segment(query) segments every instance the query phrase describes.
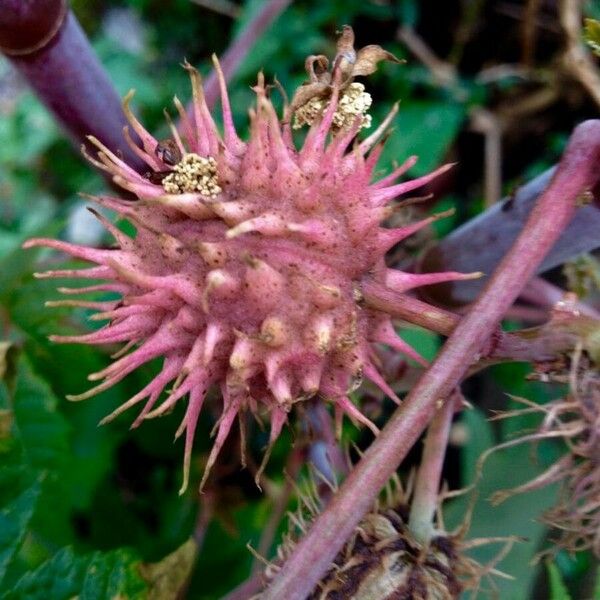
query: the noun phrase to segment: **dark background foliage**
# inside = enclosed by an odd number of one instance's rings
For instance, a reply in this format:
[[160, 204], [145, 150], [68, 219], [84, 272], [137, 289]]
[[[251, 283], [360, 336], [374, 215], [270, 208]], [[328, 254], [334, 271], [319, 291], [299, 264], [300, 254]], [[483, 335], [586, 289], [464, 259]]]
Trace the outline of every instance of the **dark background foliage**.
[[[182, 445], [171, 441], [180, 411], [129, 432], [130, 415], [100, 429], [96, 423], [147, 381], [153, 369], [142, 369], [102, 396], [80, 403], [67, 403], [65, 395], [87, 389], [86, 373], [97, 371], [110, 360], [102, 350], [49, 343], [47, 334], [87, 329], [85, 310], [43, 309], [44, 301], [56, 298], [53, 284], [31, 278], [37, 261], [58, 261], [55, 255], [21, 252], [20, 242], [35, 234], [59, 235], [96, 244], [107, 241], [84, 210], [78, 192], [96, 193], [106, 187], [4, 60], [0, 64], [0, 344], [0, 449], [0, 598], [86, 598], [139, 597], [172, 598], [178, 593], [201, 599], [217, 598], [248, 577], [254, 558], [245, 545], [256, 547], [286, 484], [282, 473], [292, 444], [303, 436], [297, 427], [283, 435], [269, 464], [264, 495], [253, 484], [252, 475], [238, 467], [239, 447], [232, 439], [205, 494], [199, 498], [196, 486], [209, 450], [214, 414], [205, 413], [197, 433], [192, 486], [179, 497]], [[564, 40], [555, 2], [388, 0], [295, 1], [255, 44], [230, 85], [237, 125], [244, 127], [256, 71], [263, 68], [268, 79], [276, 76], [289, 93], [304, 80], [303, 61], [308, 54], [334, 54], [335, 31], [347, 22], [355, 28], [358, 47], [375, 42], [408, 61], [404, 66], [385, 65], [370, 81], [374, 121], [380, 121], [396, 99], [402, 104], [380, 166], [384, 170], [413, 153], [421, 156], [412, 173], [418, 176], [444, 161], [457, 161], [456, 169], [437, 186], [435, 200], [425, 210], [455, 207], [457, 215], [440, 223], [424, 244], [481, 211], [498, 190], [484, 186], [494, 173], [501, 174], [504, 194], [556, 162], [573, 125], [597, 114], [598, 107], [561, 61]], [[163, 108], [170, 106], [173, 94], [189, 99], [188, 78], [178, 65], [185, 58], [208, 73], [211, 52], [221, 53], [261, 6], [261, 1], [74, 0], [71, 4], [120, 94], [136, 88], [135, 106], [150, 130], [164, 130]], [[533, 518], [553, 500], [554, 489], [518, 498], [494, 509], [485, 500], [492, 491], [527, 479], [557, 458], [555, 446], [542, 447], [535, 465], [523, 448], [494, 455], [488, 463], [472, 525], [472, 536], [517, 534], [526, 538], [500, 566], [516, 579], [500, 582], [501, 598], [569, 597], [585, 597], [596, 568], [591, 556], [558, 554], [549, 569], [529, 564], [549, 534]], [[456, 423], [446, 467], [451, 487], [470, 484], [479, 454], [529, 424], [524, 420], [491, 426], [486, 420], [490, 410], [508, 406], [506, 392], [543, 401], [558, 392], [526, 381], [527, 368], [515, 365], [494, 368], [466, 383], [465, 392], [475, 406]], [[424, 355], [433, 356], [441, 341], [435, 336], [416, 329], [404, 333]], [[251, 438], [250, 457], [259, 462], [267, 436], [256, 427]], [[466, 502], [456, 500], [447, 507], [450, 523], [462, 520]], [[484, 162], [484, 144], [500, 131], [501, 143]], [[371, 437], [348, 427], [345, 436], [365, 446]], [[185, 542], [193, 535], [204, 542], [197, 560]], [[599, 3], [588, 1], [583, 8], [589, 16], [600, 17]], [[376, 417], [382, 424], [393, 408], [386, 403]], [[430, 48], [424, 56], [410, 51], [418, 41]], [[179, 552], [170, 562], [150, 568], [172, 552]]]

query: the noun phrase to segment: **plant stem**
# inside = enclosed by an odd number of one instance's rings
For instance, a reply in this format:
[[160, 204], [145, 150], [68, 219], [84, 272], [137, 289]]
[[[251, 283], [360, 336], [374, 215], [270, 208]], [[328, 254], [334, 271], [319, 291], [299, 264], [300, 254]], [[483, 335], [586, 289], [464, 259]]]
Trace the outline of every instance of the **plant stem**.
[[[480, 354], [478, 363], [472, 366], [470, 373], [477, 372], [489, 365], [501, 362], [513, 361], [520, 362], [539, 362], [551, 360], [564, 353], [572, 351], [578, 338], [577, 324], [565, 322], [561, 327], [544, 325], [512, 332], [506, 332], [498, 328], [494, 331]], [[371, 281], [365, 281], [361, 289], [367, 306], [385, 312], [391, 316], [420, 326], [445, 336], [449, 336], [459, 324], [461, 316], [406, 295], [393, 292], [382, 285]], [[580, 309], [580, 303], [575, 303], [574, 308], [584, 315], [597, 319], [597, 313], [589, 307], [585, 311]]]
[[424, 442], [423, 454], [419, 468], [412, 499], [408, 526], [416, 539], [424, 544], [429, 542], [435, 530], [433, 520], [439, 502], [438, 497], [444, 462], [453, 416], [462, 398], [459, 392], [454, 392], [440, 407], [429, 425]]
[[76, 18], [67, 7], [65, 0], [31, 0], [24, 2], [17, 0], [0, 0], [0, 48], [31, 86], [41, 101], [54, 115], [78, 147], [82, 143], [87, 144], [87, 135], [94, 135], [113, 151], [121, 152], [127, 162], [135, 168], [143, 169], [142, 163], [125, 142], [122, 131], [126, 121], [119, 96], [97, 58]]
[[[494, 271], [521, 231], [536, 201], [548, 186], [555, 171], [554, 167], [531, 181], [511, 195], [452, 232], [425, 255], [418, 268], [423, 272], [452, 271], [468, 272], [482, 271], [488, 274]], [[600, 246], [600, 204], [579, 207], [572, 221], [537, 268], [535, 273], [540, 273], [564, 263], [572, 257]], [[429, 286], [424, 295], [439, 304], [449, 307], [466, 304], [473, 301], [485, 285], [486, 278]], [[582, 188], [581, 192], [593, 190], [595, 183], [591, 182], [587, 190]], [[600, 203], [600, 195], [596, 195], [596, 201]]]
[[[540, 277], [534, 277], [528, 283], [522, 292], [520, 298], [544, 308], [552, 308], [555, 304], [563, 299], [565, 295], [565, 290], [547, 281]], [[574, 308], [578, 310], [581, 314], [595, 318], [600, 318], [600, 313], [591, 306], [578, 300], [574, 302]]]
[[383, 285], [366, 279], [361, 285], [361, 289], [365, 302], [369, 307], [379, 310], [399, 319], [405, 320], [413, 324], [418, 325], [446, 336], [450, 335], [460, 320], [459, 316], [453, 313], [404, 294], [400, 295], [390, 290]]
[[316, 520], [263, 596], [264, 600], [301, 600], [307, 597], [330, 566], [334, 558], [372, 504], [380, 490], [395, 471], [433, 416], [437, 402], [446, 397], [457, 385], [499, 323], [503, 315], [516, 299], [573, 216], [577, 200], [582, 191], [594, 186], [599, 176], [600, 150], [600, 120], [581, 123], [575, 130], [551, 183], [532, 212], [525, 227], [470, 311], [459, 323], [434, 362], [415, 386], [359, 462], [325, 510]]

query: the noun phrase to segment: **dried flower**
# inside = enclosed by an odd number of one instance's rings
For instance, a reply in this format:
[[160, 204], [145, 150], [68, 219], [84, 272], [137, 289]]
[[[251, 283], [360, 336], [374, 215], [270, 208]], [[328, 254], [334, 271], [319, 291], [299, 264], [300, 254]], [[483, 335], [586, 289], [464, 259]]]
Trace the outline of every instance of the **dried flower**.
[[[371, 124], [371, 116], [366, 114], [372, 103], [372, 97], [366, 92], [363, 84], [354, 82], [350, 84], [342, 93], [336, 110], [333, 115], [332, 132], [337, 133], [344, 130], [349, 130], [354, 124], [357, 117], [361, 117], [360, 128], [369, 128]], [[329, 101], [315, 96], [302, 106], [297, 109], [294, 115], [294, 129], [299, 129], [305, 125], [310, 126], [322, 118], [329, 105]]]
[[[568, 299], [556, 309], [548, 326], [556, 326], [577, 335], [578, 340], [571, 355], [560, 357], [551, 363], [539, 364], [531, 377], [547, 383], [569, 384], [568, 396], [541, 405], [523, 398], [515, 398], [526, 407], [503, 414], [499, 418], [507, 418], [523, 414], [539, 413], [544, 419], [536, 431], [505, 443], [493, 450], [527, 442], [536, 443], [550, 438], [564, 442], [564, 455], [543, 473], [532, 480], [514, 488], [496, 492], [491, 501], [497, 504], [516, 494], [538, 489], [547, 485], [560, 482], [559, 498], [555, 506], [544, 513], [541, 520], [556, 529], [558, 536], [555, 540], [556, 546], [571, 551], [591, 550], [600, 557], [600, 421], [600, 321], [572, 312]], [[484, 461], [488, 453], [479, 460]]]
[[[426, 546], [415, 539], [407, 526], [411, 490], [404, 491], [396, 477], [387, 487], [385, 501], [379, 502], [362, 520], [335, 559], [332, 566], [308, 598], [312, 600], [375, 600], [394, 598], [429, 600], [453, 600], [460, 597], [462, 592], [479, 589], [482, 577], [493, 574], [501, 575], [494, 567], [515, 542], [513, 538], [487, 540], [483, 539], [462, 541], [468, 527], [464, 525], [451, 534], [440, 529]], [[293, 552], [297, 538], [303, 535], [322, 508], [318, 493], [314, 492], [299, 493], [301, 504], [297, 512], [289, 514], [290, 527], [277, 551], [277, 557], [271, 562], [265, 561], [264, 583], [266, 587], [278, 572], [281, 566]], [[505, 548], [489, 563], [483, 566], [465, 553], [468, 549], [489, 542], [502, 542]], [[260, 600], [260, 593], [252, 600]]]
[[[216, 439], [204, 472], [202, 486], [239, 412], [268, 412], [271, 424], [270, 444], [276, 440], [293, 404], [318, 393], [331, 402], [339, 419], [343, 414], [378, 431], [347, 396], [365, 376], [398, 402], [398, 398], [379, 374], [374, 344], [385, 344], [423, 363], [423, 359], [397, 335], [388, 314], [362, 306], [361, 281], [366, 278], [379, 282], [398, 294], [429, 283], [472, 277], [455, 273], [409, 274], [385, 267], [386, 250], [433, 221], [435, 217], [394, 229], [383, 228], [380, 223], [401, 205], [389, 204], [403, 194], [420, 187], [448, 169], [448, 165], [416, 180], [395, 182], [417, 160], [413, 156], [391, 174], [375, 183], [370, 182], [381, 148], [377, 143], [395, 112], [369, 137], [348, 150], [363, 122], [362, 107], [353, 122], [335, 137], [330, 137], [336, 112], [340, 109], [342, 67], [333, 74], [327, 109], [313, 120], [301, 149], [294, 146], [289, 120], [281, 123], [268, 96], [262, 73], [255, 88], [256, 108], [250, 111], [250, 137], [244, 143], [235, 130], [223, 75], [215, 58], [221, 91], [223, 135], [219, 133], [205, 102], [199, 73], [186, 63], [193, 89], [193, 114], [189, 116], [176, 97], [181, 127], [171, 126], [173, 140], [159, 143], [130, 112], [127, 96], [124, 109], [143, 146], [139, 148], [125, 132], [132, 147], [152, 171], [143, 177], [95, 139], [90, 139], [99, 149], [95, 165], [111, 174], [116, 183], [139, 197], [137, 202], [106, 196], [92, 199], [135, 225], [136, 236], [131, 238], [98, 214], [117, 242], [117, 249], [92, 249], [49, 239], [29, 240], [24, 247], [48, 246], [97, 265], [89, 269], [50, 271], [37, 276], [105, 280], [85, 288], [61, 288], [62, 293], [117, 292], [121, 300], [78, 304], [100, 311], [91, 318], [109, 321], [102, 329], [83, 335], [52, 337], [57, 342], [99, 344], [127, 343], [113, 364], [88, 378], [102, 383], [71, 400], [83, 400], [108, 389], [144, 363], [162, 356], [162, 371], [147, 385], [105, 419], [104, 424], [140, 402], [146, 402], [134, 425], [166, 413], [187, 397], [187, 409], [176, 436], [186, 434], [182, 492], [187, 486], [194, 433], [208, 388], [219, 387], [224, 405], [216, 430]], [[359, 51], [356, 66], [368, 60]], [[169, 387], [167, 398], [159, 405], [162, 393]]]

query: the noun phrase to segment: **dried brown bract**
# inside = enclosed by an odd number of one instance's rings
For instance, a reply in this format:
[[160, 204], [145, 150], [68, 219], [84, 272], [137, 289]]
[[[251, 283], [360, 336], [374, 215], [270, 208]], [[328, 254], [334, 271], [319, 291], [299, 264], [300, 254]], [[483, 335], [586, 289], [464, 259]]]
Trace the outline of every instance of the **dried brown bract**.
[[[328, 104], [328, 100], [332, 94], [334, 87], [338, 86], [342, 103], [347, 89], [353, 89], [355, 97], [361, 93], [361, 103], [368, 95], [370, 107], [370, 96], [364, 92], [364, 85], [352, 83], [355, 77], [369, 75], [375, 72], [379, 63], [384, 60], [396, 63], [403, 63], [391, 53], [376, 45], [368, 45], [357, 51], [354, 48], [355, 37], [352, 27], [345, 25], [337, 42], [337, 51], [330, 70], [329, 59], [323, 55], [311, 55], [304, 61], [309, 80], [297, 89], [287, 110], [284, 121], [289, 122], [294, 114], [311, 103], [310, 112], [314, 112], [314, 120], [318, 116], [322, 115]], [[357, 88], [351, 88], [354, 84], [362, 86], [357, 95]], [[302, 123], [313, 124], [303, 117]]]

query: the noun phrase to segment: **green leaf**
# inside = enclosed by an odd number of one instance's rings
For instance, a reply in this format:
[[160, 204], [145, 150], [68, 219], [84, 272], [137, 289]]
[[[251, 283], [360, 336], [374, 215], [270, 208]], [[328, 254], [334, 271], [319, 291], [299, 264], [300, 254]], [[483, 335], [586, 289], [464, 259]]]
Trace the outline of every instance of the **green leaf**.
[[[21, 493], [15, 500], [11, 502], [0, 511], [0, 582], [2, 581], [9, 563], [19, 548], [26, 534], [28, 525], [34, 512], [35, 508], [40, 492], [40, 481], [36, 481], [32, 486]], [[0, 474], [0, 480], [4, 479]]]
[[[549, 486], [540, 490], [514, 496], [496, 506], [491, 505], [489, 498], [496, 491], [509, 488], [532, 479], [542, 471], [543, 467], [531, 463], [528, 448], [524, 446], [496, 451], [489, 456], [483, 468], [483, 475], [477, 485], [477, 498], [467, 539], [517, 536], [521, 538], [496, 568], [509, 575], [514, 579], [493, 578], [500, 598], [515, 600], [526, 600], [537, 575], [536, 569], [531, 565], [545, 535], [545, 527], [536, 520], [540, 514], [555, 501], [556, 486]], [[482, 453], [495, 444], [493, 429], [478, 408], [462, 412], [461, 423], [464, 427], [467, 440], [462, 452], [464, 478], [461, 484], [465, 487], [472, 483], [477, 462]], [[466, 495], [448, 504], [444, 513], [450, 531], [464, 520], [470, 498]], [[495, 558], [502, 547], [499, 543], [482, 545], [471, 553], [482, 564]], [[487, 597], [481, 594], [478, 598]]]
[[600, 569], [599, 567], [596, 571], [595, 580], [595, 584], [593, 596], [593, 600], [600, 600]]
[[547, 561], [546, 564], [548, 574], [551, 596], [550, 600], [571, 600], [571, 597], [562, 579], [561, 573], [558, 568], [554, 563]]
[[402, 339], [423, 356], [426, 360], [431, 361], [434, 359], [439, 349], [441, 344], [439, 336], [425, 329], [415, 327], [413, 328], [404, 328], [400, 329], [399, 334]]
[[129, 551], [119, 550], [104, 553], [98, 552], [84, 556], [76, 556], [71, 548], [64, 548], [34, 571], [25, 574], [12, 589], [2, 596], [2, 600], [69, 600], [76, 596], [81, 600], [109, 600], [142, 599], [147, 597], [147, 584], [141, 576], [139, 561]]
[[68, 427], [62, 416], [56, 412], [57, 401], [48, 384], [34, 374], [29, 363], [24, 356], [20, 358], [17, 368], [17, 375], [13, 401], [15, 422], [25, 455], [26, 461], [32, 468], [37, 470], [54, 469], [60, 467], [68, 456], [69, 448], [67, 435]]
[[401, 162], [413, 154], [419, 156], [419, 161], [410, 171], [411, 175], [418, 176], [424, 175], [439, 165], [457, 135], [465, 116], [465, 107], [457, 103], [429, 102], [417, 102], [410, 104], [401, 104], [399, 113], [394, 122], [395, 132], [390, 137], [386, 144], [380, 164], [389, 165], [394, 161]]

